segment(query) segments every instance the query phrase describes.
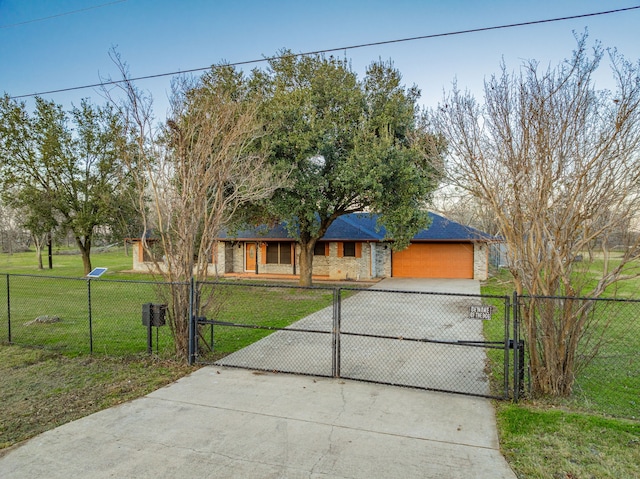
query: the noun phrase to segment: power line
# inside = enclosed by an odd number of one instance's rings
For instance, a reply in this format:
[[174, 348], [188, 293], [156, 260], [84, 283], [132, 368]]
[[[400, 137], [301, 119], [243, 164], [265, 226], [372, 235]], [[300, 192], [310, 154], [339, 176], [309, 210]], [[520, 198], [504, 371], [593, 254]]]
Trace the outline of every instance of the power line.
[[1, 29], [14, 27], [47, 20], [64, 16], [70, 15], [87, 11], [111, 5], [128, 1], [129, 0], [118, 0], [98, 5], [75, 10], [61, 13], [45, 17], [33, 19], [16, 23], [4, 25], [0, 25]]
[[[476, 33], [511, 28], [535, 25], [606, 15], [640, 9], [640, 5], [605, 11], [546, 19], [470, 29], [434, 34], [397, 39], [366, 43], [327, 49], [304, 52], [290, 55], [297, 57], [344, 51], [382, 45], [438, 38], [472, 33]], [[92, 84], [46, 91], [9, 97], [15, 99], [93, 88], [119, 84], [128, 81], [139, 81], [181, 74], [198, 72], [208, 70], [211, 66], [143, 76], [128, 79], [105, 81]], [[265, 62], [278, 58], [277, 56], [259, 58], [257, 59], [229, 63], [228, 66], [243, 66]]]

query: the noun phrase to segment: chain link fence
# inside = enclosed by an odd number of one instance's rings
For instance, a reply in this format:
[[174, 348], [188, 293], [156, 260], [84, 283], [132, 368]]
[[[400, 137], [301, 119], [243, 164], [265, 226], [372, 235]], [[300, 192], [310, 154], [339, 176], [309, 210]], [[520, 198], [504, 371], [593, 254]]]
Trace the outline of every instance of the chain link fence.
[[154, 327], [150, 329], [142, 324], [142, 310], [145, 303], [160, 303], [166, 283], [85, 279], [22, 275], [3, 275], [1, 280], [5, 298], [4, 308], [0, 313], [2, 339], [17, 345], [49, 348], [70, 355], [87, 354], [124, 355], [152, 351], [160, 355], [171, 355], [174, 351], [174, 344], [169, 326]]
[[[508, 397], [515, 386], [526, 394], [530, 382], [526, 341], [522, 369], [514, 368], [513, 347], [518, 336], [510, 330], [510, 298], [366, 289], [254, 284], [243, 282], [200, 282], [195, 308], [198, 317], [196, 358], [199, 362], [284, 372], [346, 378], [496, 397]], [[148, 327], [143, 324], [143, 305], [162, 303], [170, 284], [157, 282], [13, 275], [0, 275], [0, 293], [4, 299], [0, 307], [0, 341], [19, 345], [49, 348], [71, 355], [86, 354], [124, 355], [151, 352], [161, 355], [174, 355], [175, 347], [169, 325]], [[545, 298], [551, 311], [566, 308], [568, 299], [575, 304], [588, 304], [585, 335], [578, 349], [578, 367], [572, 397], [567, 400], [575, 407], [621, 417], [640, 418], [640, 300]], [[515, 299], [520, 309], [527, 307], [530, 297], [522, 296]]]
[[[367, 289], [341, 301], [340, 342], [340, 377], [481, 396], [507, 397], [508, 359], [505, 353], [508, 348], [505, 329], [508, 324], [507, 312], [504, 307], [506, 299], [482, 296]], [[485, 322], [492, 322], [492, 339], [485, 335]]]
[[[573, 407], [605, 414], [636, 419], [640, 418], [640, 301], [636, 300], [521, 296], [517, 298], [520, 318], [534, 299], [537, 303], [535, 322], [541, 327], [539, 314], [557, 314], [568, 309], [583, 312], [580, 329], [581, 339], [578, 345], [576, 355], [576, 373], [572, 396], [566, 400]], [[531, 374], [525, 374], [525, 392], [530, 390]], [[524, 323], [521, 327], [523, 337], [528, 344]], [[529, 359], [527, 355], [524, 365], [529, 364]], [[525, 350], [528, 355], [530, 347]]]

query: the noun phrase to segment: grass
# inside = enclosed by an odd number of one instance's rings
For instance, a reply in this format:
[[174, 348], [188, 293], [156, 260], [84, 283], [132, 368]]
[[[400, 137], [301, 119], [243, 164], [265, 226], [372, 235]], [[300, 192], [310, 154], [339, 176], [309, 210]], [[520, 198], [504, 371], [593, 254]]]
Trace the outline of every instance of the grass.
[[[131, 259], [118, 249], [93, 255], [93, 264], [110, 268], [101, 279], [88, 281], [82, 278], [82, 263], [79, 255], [61, 255], [54, 258], [54, 270], [37, 270], [33, 252], [0, 256], [0, 270], [12, 276], [0, 275], [0, 294], [6, 295], [6, 281], [10, 282], [11, 328], [11, 342], [17, 344], [50, 348], [70, 355], [85, 354], [137, 354], [147, 350], [147, 330], [141, 323], [142, 303], [161, 302], [158, 289], [166, 286], [152, 282], [153, 276], [130, 273]], [[251, 284], [240, 282], [221, 282], [206, 286], [203, 295], [214, 294], [216, 307], [203, 312], [207, 317], [232, 322], [282, 328], [307, 315], [331, 304], [332, 292], [328, 289], [305, 290], [293, 287], [269, 287], [263, 283]], [[268, 330], [242, 328], [216, 327], [215, 357], [233, 352], [269, 334]], [[154, 348], [165, 358], [175, 351], [169, 327], [153, 328]], [[0, 340], [7, 340], [9, 336], [7, 313], [0, 309]], [[54, 316], [61, 319], [58, 323], [34, 324], [34, 319], [42, 316]]]
[[[586, 348], [579, 349], [579, 353], [588, 353], [594, 344], [599, 343], [596, 357], [589, 361], [584, 368], [578, 371], [572, 397], [557, 401], [559, 405], [577, 410], [633, 419], [640, 418], [640, 332], [640, 302], [632, 301], [597, 301], [592, 311], [591, 338]], [[483, 294], [509, 294], [513, 289], [509, 274], [502, 270], [498, 275], [491, 278], [482, 288]], [[622, 282], [618, 287], [626, 291], [640, 290], [640, 280], [636, 279]], [[485, 324], [485, 335], [495, 337], [496, 333], [489, 328], [491, 324]]]
[[[156, 284], [146, 282], [123, 282], [104, 280], [81, 280], [74, 278], [55, 278], [40, 276], [10, 276], [11, 340], [16, 344], [47, 347], [71, 354], [87, 354], [93, 346], [93, 353], [114, 354], [145, 352], [147, 330], [141, 325], [142, 303], [159, 301]], [[174, 348], [168, 326], [157, 330], [160, 350], [170, 351]], [[58, 322], [44, 324], [34, 323], [35, 318], [49, 316], [59, 318]], [[6, 311], [1, 311], [0, 316], [4, 319], [1, 330], [3, 339], [7, 339]], [[0, 284], [6, 292], [5, 278], [0, 277]]]
[[[563, 399], [542, 398], [522, 401], [517, 404], [496, 402], [496, 413], [502, 452], [519, 478], [540, 479], [640, 478], [640, 372], [638, 368], [640, 344], [640, 311], [636, 303], [601, 303], [595, 308], [598, 314], [611, 320], [606, 341], [600, 351], [600, 356], [579, 374], [572, 397]], [[509, 274], [502, 270], [482, 287], [483, 294], [510, 294], [513, 290]], [[640, 283], [636, 280], [618, 285], [621, 291], [638, 291]], [[489, 322], [485, 323], [485, 336], [496, 335]]]
[[[0, 273], [19, 274], [31, 274], [43, 276], [59, 276], [80, 278], [84, 276], [82, 260], [80, 254], [74, 254], [74, 250], [54, 250], [53, 259], [53, 269], [48, 269], [46, 254], [43, 258], [44, 268], [39, 271], [35, 252], [25, 252], [9, 254], [0, 254]], [[114, 248], [101, 253], [98, 247], [94, 249], [91, 256], [93, 267], [107, 267], [108, 269], [103, 278], [116, 277], [120, 279], [139, 279], [143, 278], [150, 279], [149, 275], [135, 274], [128, 274], [124, 272], [132, 269], [132, 256], [129, 248], [129, 256], [125, 255], [124, 248]]]
[[497, 405], [497, 421], [502, 452], [519, 478], [540, 479], [640, 478], [640, 422], [602, 417], [602, 416], [556, 409], [544, 403], [528, 403], [521, 404], [501, 403]]
[[98, 411], [147, 394], [195, 370], [181, 362], [160, 359], [148, 356], [108, 357], [85, 356], [72, 358], [53, 351], [15, 346], [0, 345], [0, 403], [2, 407], [0, 418], [0, 450], [18, 443], [54, 427]]
[[[239, 326], [215, 326], [215, 340], [214, 353], [223, 355], [236, 351], [274, 332], [267, 329], [257, 329], [247, 326], [258, 326], [268, 328], [284, 328], [316, 311], [331, 305], [333, 300], [333, 290], [324, 288], [312, 289], [304, 289], [291, 286], [274, 287], [266, 285], [229, 283], [231, 284], [215, 284], [213, 293], [218, 299], [215, 310], [206, 311], [208, 318], [231, 323]], [[210, 336], [210, 328], [205, 326], [202, 333], [205, 338]]]

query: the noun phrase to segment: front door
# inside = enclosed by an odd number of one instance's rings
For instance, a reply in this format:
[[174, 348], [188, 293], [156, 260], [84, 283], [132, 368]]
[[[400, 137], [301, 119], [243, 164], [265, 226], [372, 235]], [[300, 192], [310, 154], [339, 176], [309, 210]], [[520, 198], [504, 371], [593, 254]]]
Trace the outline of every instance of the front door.
[[255, 272], [256, 268], [256, 243], [245, 243], [245, 270], [248, 271]]

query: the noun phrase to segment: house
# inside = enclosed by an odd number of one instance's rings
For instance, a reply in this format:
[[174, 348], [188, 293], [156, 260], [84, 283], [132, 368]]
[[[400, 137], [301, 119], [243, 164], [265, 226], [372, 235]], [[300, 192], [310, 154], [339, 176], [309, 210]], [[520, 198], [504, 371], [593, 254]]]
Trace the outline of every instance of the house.
[[[489, 246], [497, 238], [470, 227], [465, 226], [430, 212], [431, 225], [414, 236], [408, 248], [393, 253], [390, 242], [385, 241], [385, 230], [376, 226], [377, 214], [355, 213], [341, 216], [334, 221], [324, 236], [315, 246], [313, 264], [313, 277], [335, 280], [370, 280], [383, 277], [460, 278], [484, 280], [488, 278]], [[246, 273], [261, 275], [299, 275], [299, 246], [289, 234], [283, 223], [270, 228], [262, 226], [232, 234], [221, 234], [214, 255], [215, 271], [217, 275]]]
[[[404, 251], [392, 252], [390, 241], [385, 241], [385, 229], [376, 227], [377, 215], [366, 213], [355, 213], [341, 216], [334, 221], [323, 238], [315, 245], [313, 265], [313, 277], [335, 280], [370, 280], [387, 277], [449, 278], [488, 279], [489, 245], [499, 239], [473, 228], [459, 224], [444, 217], [430, 212], [431, 223], [429, 228], [418, 232]], [[284, 275], [299, 275], [299, 247], [282, 223], [272, 227], [261, 226], [232, 234], [222, 233], [212, 252], [209, 273], [216, 276], [229, 274]], [[149, 272], [155, 270], [155, 264], [149, 255], [154, 253], [153, 239], [146, 240], [152, 244], [151, 251], [145, 250], [140, 240], [133, 239], [133, 271]]]

